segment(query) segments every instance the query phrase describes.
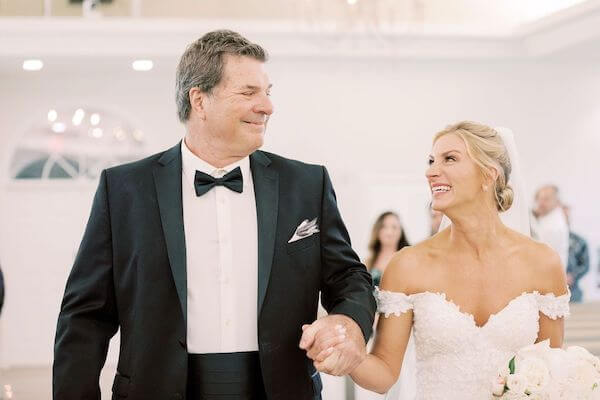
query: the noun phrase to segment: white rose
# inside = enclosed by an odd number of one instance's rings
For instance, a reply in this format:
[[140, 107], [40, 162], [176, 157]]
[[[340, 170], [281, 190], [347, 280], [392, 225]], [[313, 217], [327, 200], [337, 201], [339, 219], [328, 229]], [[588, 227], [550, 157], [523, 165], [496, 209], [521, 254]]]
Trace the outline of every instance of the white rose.
[[530, 357], [522, 360], [516, 369], [516, 372], [523, 376], [526, 383], [526, 392], [532, 393], [541, 391], [550, 381], [550, 373], [545, 363], [542, 359], [535, 357]]
[[592, 389], [592, 393], [590, 397], [591, 400], [600, 400], [600, 381], [597, 386], [596, 386]]
[[497, 397], [501, 397], [504, 392], [505, 384], [506, 384], [506, 380], [503, 376], [498, 376], [494, 381], [492, 384], [492, 394]]
[[568, 379], [569, 371], [572, 367], [574, 359], [573, 357], [568, 357], [565, 351], [561, 349], [555, 348], [551, 348], [545, 355], [544, 359], [549, 370], [553, 381], [561, 382]]
[[590, 363], [594, 367], [596, 371], [600, 374], [600, 359], [592, 354], [584, 348], [579, 346], [571, 346], [565, 351], [569, 354], [586, 361]]
[[511, 394], [524, 394], [525, 390], [527, 386], [527, 383], [524, 377], [520, 374], [519, 373], [508, 375], [506, 384], [508, 387]]
[[505, 379], [510, 373], [509, 365], [510, 359], [507, 359], [498, 370], [498, 376], [499, 376]]
[[519, 350], [517, 354], [517, 358], [526, 358], [534, 356], [537, 356], [543, 359], [543, 355], [550, 349], [550, 343], [549, 339], [544, 340], [544, 341], [530, 345], [524, 347]]
[[597, 383], [599, 380], [598, 374], [591, 364], [584, 360], [580, 360], [575, 366], [572, 370], [572, 377], [575, 388], [582, 388], [586, 393], [591, 393], [595, 383]]

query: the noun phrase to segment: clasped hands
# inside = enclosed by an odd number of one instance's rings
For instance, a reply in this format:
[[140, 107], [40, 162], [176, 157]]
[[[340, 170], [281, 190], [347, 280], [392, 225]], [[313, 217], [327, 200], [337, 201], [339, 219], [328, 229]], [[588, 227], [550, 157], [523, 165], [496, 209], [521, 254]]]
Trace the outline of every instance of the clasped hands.
[[311, 324], [302, 326], [303, 333], [299, 344], [300, 348], [306, 351], [308, 357], [313, 360], [313, 364], [318, 371], [337, 376], [342, 376], [351, 373], [366, 357], [366, 344], [361, 330], [356, 322], [347, 316], [334, 314], [318, 319]]

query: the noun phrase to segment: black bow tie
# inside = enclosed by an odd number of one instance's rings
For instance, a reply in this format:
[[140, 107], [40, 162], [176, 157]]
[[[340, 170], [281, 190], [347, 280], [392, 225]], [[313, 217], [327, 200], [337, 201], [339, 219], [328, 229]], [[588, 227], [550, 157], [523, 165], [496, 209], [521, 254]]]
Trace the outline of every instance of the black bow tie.
[[209, 175], [199, 171], [195, 171], [195, 179], [194, 183], [197, 196], [200, 196], [206, 193], [215, 186], [222, 185], [233, 191], [240, 193], [243, 191], [243, 179], [240, 167], [239, 166], [222, 177], [220, 178], [215, 178]]

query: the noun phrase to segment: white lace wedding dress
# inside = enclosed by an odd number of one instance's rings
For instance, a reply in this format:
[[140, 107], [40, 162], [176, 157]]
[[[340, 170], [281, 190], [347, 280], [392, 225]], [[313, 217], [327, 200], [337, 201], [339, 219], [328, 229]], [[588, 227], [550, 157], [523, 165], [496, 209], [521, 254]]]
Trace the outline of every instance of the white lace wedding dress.
[[569, 293], [559, 296], [548, 294], [542, 295], [537, 292], [526, 292], [515, 298], [504, 308], [491, 316], [485, 325], [478, 327], [473, 316], [462, 311], [442, 293], [425, 292], [409, 295], [393, 292], [376, 290], [375, 295], [378, 305], [378, 311], [387, 317], [392, 314], [399, 315], [413, 309], [413, 331], [416, 349], [417, 369], [417, 400], [482, 400], [491, 398], [491, 383], [501, 363], [510, 359], [517, 350], [536, 341], [539, 327], [539, 312], [553, 319], [567, 316], [569, 312]]

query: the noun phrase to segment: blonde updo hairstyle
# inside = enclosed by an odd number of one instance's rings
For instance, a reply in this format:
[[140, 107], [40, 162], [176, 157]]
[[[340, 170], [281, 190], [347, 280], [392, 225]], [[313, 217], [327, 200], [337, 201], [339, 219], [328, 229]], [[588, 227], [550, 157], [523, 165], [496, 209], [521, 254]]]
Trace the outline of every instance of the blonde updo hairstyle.
[[434, 143], [441, 137], [450, 134], [454, 134], [460, 137], [464, 141], [468, 153], [471, 158], [479, 167], [485, 178], [492, 178], [491, 169], [495, 169], [499, 172], [494, 184], [494, 191], [497, 210], [501, 212], [508, 210], [512, 205], [514, 197], [513, 189], [507, 184], [511, 171], [511, 167], [510, 160], [505, 145], [497, 131], [485, 125], [469, 121], [462, 121], [448, 127], [436, 134], [433, 141]]

